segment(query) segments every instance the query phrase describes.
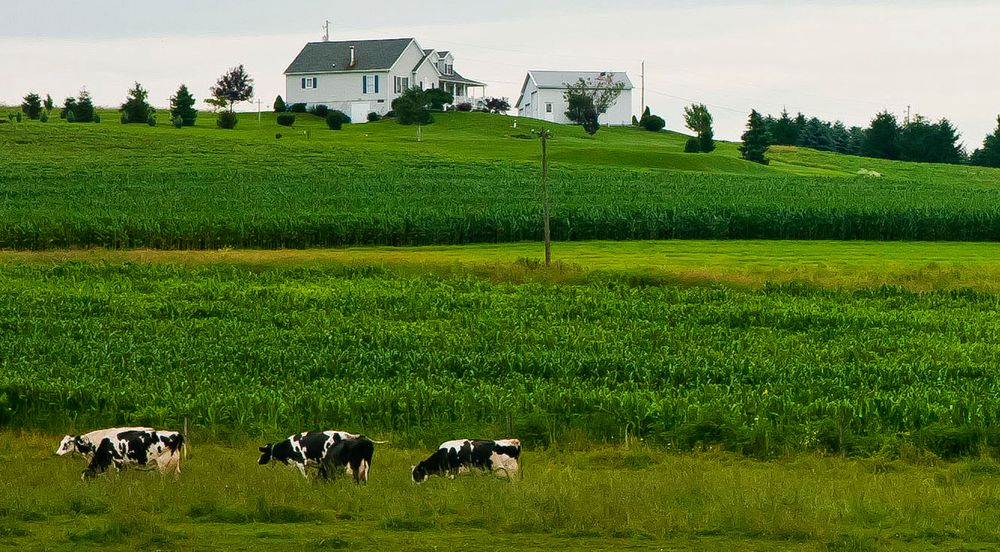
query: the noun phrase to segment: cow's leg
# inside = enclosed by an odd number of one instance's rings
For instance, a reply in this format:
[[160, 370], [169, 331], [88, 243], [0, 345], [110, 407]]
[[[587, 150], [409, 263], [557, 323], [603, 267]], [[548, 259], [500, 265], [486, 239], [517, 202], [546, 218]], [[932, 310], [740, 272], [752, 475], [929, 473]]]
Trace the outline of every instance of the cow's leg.
[[308, 477], [304, 463], [300, 463], [296, 462], [295, 465], [298, 469], [304, 478], [308, 479]]

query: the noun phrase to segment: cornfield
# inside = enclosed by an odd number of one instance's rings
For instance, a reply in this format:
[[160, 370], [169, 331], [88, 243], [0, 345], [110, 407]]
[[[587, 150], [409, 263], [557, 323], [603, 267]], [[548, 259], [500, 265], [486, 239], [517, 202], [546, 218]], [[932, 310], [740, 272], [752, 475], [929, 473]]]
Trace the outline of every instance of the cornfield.
[[983, 446], [1000, 447], [1000, 386], [995, 359], [999, 352], [998, 295], [970, 291], [914, 294], [890, 288], [853, 292], [776, 285], [760, 290], [701, 287], [634, 287], [609, 281], [591, 285], [498, 284], [468, 277], [404, 277], [378, 268], [282, 269], [258, 270], [229, 267], [186, 268], [140, 264], [110, 265], [67, 263], [50, 266], [10, 266], [0, 273], [0, 425], [61, 431], [129, 422], [177, 427], [186, 416], [194, 425], [222, 432], [279, 434], [308, 428], [343, 427], [432, 441], [444, 434], [493, 434], [511, 428], [528, 442], [550, 443], [574, 435], [600, 442], [636, 437], [682, 450], [710, 445], [762, 456], [796, 449], [866, 453], [911, 442], [944, 455], [974, 454]]

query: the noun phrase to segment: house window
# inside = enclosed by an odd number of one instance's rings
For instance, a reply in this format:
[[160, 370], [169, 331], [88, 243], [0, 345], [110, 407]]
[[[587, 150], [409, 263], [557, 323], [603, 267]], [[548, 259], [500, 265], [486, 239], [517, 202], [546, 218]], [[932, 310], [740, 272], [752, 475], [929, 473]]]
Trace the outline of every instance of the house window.
[[318, 78], [314, 77], [307, 77], [301, 79], [301, 85], [302, 89], [313, 89], [318, 88]]
[[398, 77], [398, 76], [394, 78], [394, 89], [395, 93], [399, 94], [403, 92], [409, 88], [409, 78], [405, 77]]
[[363, 75], [362, 92], [364, 94], [378, 94], [380, 86], [379, 79], [378, 75]]
[[545, 105], [546, 114], [547, 113], [552, 113], [553, 111], [553, 105], [551, 102], [547, 102]]

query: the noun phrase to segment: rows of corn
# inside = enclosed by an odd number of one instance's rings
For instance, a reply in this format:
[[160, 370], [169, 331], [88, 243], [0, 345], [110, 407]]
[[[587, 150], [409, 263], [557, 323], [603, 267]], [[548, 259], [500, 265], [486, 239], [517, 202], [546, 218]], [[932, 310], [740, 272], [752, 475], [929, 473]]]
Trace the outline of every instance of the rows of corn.
[[187, 417], [193, 426], [224, 433], [279, 435], [310, 428], [345, 428], [427, 443], [448, 436], [516, 434], [528, 442], [546, 444], [571, 439], [612, 442], [634, 437], [678, 449], [715, 447], [764, 456], [798, 449], [864, 454], [915, 445], [945, 456], [973, 455], [1000, 447], [1000, 381], [996, 360], [1000, 354], [1000, 296], [975, 292], [913, 294], [893, 289], [847, 292], [781, 286], [755, 290], [702, 287], [634, 287], [609, 281], [588, 285], [498, 284], [467, 277], [413, 277], [372, 269], [259, 269], [63, 263], [50, 266], [6, 266], [0, 272], [0, 426], [66, 431], [128, 423], [179, 427]]
[[[8, 131], [0, 135], [0, 248], [29, 249], [98, 246], [115, 248], [210, 249], [227, 247], [286, 248], [362, 245], [415, 245], [512, 242], [542, 238], [539, 169], [530, 155], [521, 161], [403, 154], [400, 147], [419, 152], [417, 145], [333, 145], [321, 142], [217, 133], [200, 135], [122, 129], [121, 125], [55, 126], [34, 125], [18, 135]], [[1000, 239], [1000, 179], [996, 170], [904, 164], [886, 178], [793, 176], [780, 174], [717, 174], [556, 164], [552, 167], [552, 235], [555, 240], [714, 239], [958, 240], [993, 241]]]

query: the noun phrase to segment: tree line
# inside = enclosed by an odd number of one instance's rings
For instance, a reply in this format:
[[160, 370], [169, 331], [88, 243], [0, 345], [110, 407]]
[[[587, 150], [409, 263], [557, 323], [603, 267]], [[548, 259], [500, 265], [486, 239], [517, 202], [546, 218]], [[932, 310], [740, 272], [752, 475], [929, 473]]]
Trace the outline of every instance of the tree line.
[[996, 132], [986, 138], [982, 148], [976, 149], [970, 156], [960, 141], [960, 134], [948, 119], [944, 118], [934, 122], [920, 115], [900, 123], [896, 116], [886, 110], [876, 114], [867, 128], [848, 127], [840, 121], [830, 122], [814, 117], [808, 118], [800, 112], [793, 119], [785, 109], [779, 117], [765, 116], [753, 109], [748, 121], [747, 130], [742, 137], [741, 151], [745, 159], [767, 164], [766, 152], [771, 145], [797, 146], [845, 154], [892, 160], [932, 163], [965, 164], [993, 167], [1000, 167], [1000, 116]]

